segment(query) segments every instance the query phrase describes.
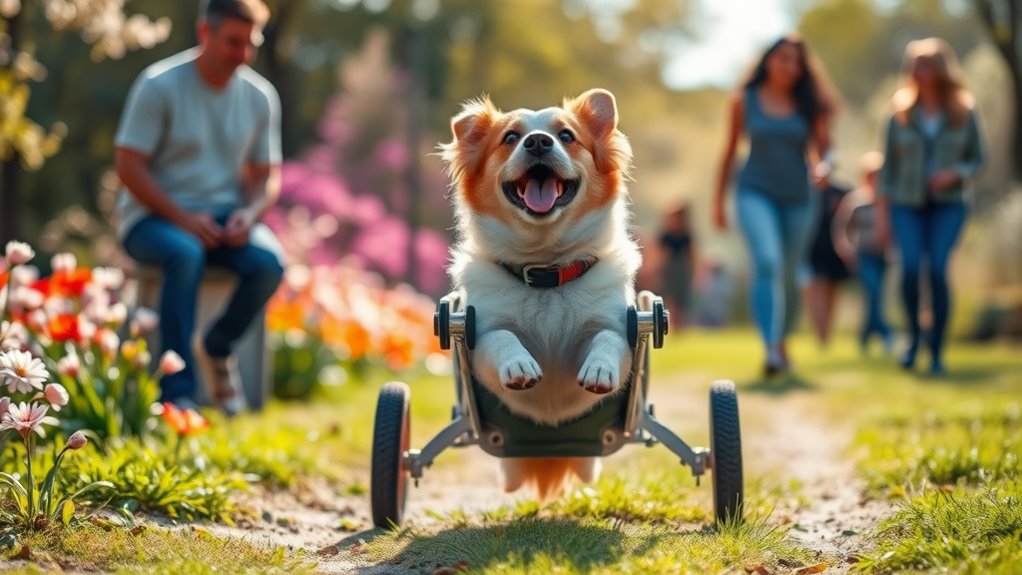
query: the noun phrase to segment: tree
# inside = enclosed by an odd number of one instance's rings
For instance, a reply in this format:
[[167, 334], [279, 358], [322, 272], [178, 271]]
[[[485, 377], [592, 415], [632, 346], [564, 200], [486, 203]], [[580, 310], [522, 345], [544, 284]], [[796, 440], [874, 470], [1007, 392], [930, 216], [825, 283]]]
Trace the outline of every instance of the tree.
[[0, 242], [18, 237], [22, 199], [18, 189], [22, 170], [37, 170], [58, 151], [67, 129], [63, 123], [55, 122], [48, 130], [27, 115], [31, 92], [31, 83], [43, 80], [47, 69], [35, 57], [34, 43], [43, 39], [33, 37], [33, 32], [38, 32], [38, 22], [45, 22], [48, 30], [59, 32], [77, 32], [83, 41], [91, 46], [90, 55], [93, 61], [121, 58], [127, 51], [151, 47], [167, 39], [171, 29], [170, 19], [163, 18], [153, 21], [141, 15], [127, 16], [124, 11], [124, 0], [39, 0], [22, 4], [21, 0], [6, 0], [0, 3], [0, 120], [0, 224]]
[[1013, 177], [1016, 182], [1022, 183], [1022, 103], [1020, 99], [1022, 95], [1022, 0], [974, 0], [975, 6], [994, 44], [1009, 70], [1013, 90], [1010, 98], [1014, 114], [1014, 121], [1012, 139], [1012, 152]]

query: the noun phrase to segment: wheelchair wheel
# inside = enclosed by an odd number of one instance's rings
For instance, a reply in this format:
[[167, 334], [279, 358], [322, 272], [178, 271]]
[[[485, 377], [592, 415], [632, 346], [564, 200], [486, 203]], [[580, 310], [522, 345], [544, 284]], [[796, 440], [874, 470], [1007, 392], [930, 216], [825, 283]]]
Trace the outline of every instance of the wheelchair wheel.
[[404, 454], [409, 450], [410, 438], [410, 389], [404, 382], [389, 382], [384, 385], [379, 394], [375, 418], [372, 452], [370, 493], [373, 523], [375, 527], [386, 528], [400, 525], [404, 514], [409, 477], [403, 465]]
[[732, 381], [720, 380], [713, 382], [710, 392], [710, 447], [712, 458], [712, 481], [715, 516], [718, 522], [741, 521], [743, 515], [744, 493], [740, 429], [735, 385]]

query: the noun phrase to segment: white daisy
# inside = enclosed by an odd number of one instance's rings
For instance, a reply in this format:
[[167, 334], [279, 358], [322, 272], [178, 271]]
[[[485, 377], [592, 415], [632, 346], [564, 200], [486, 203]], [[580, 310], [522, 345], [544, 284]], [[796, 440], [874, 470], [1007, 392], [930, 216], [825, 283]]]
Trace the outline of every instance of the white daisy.
[[33, 430], [41, 437], [45, 437], [45, 432], [42, 425], [59, 425], [59, 420], [46, 414], [50, 406], [34, 403], [30, 404], [23, 402], [19, 404], [10, 404], [7, 412], [0, 421], [0, 430], [12, 429], [21, 435], [24, 440]]
[[33, 390], [43, 390], [43, 385], [49, 374], [43, 362], [28, 352], [17, 350], [9, 350], [0, 354], [0, 384], [6, 384], [9, 393], [27, 393]]

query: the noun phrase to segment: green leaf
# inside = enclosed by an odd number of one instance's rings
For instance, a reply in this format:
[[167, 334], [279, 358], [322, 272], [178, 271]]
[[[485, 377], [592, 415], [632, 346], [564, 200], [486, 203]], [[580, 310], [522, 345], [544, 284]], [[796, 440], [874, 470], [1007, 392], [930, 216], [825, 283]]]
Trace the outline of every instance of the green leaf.
[[11, 474], [4, 472], [0, 472], [0, 486], [7, 486], [23, 497], [27, 497], [27, 492], [24, 486]]
[[65, 500], [61, 506], [60, 511], [61, 520], [65, 526], [68, 526], [75, 513], [75, 506], [72, 500]]

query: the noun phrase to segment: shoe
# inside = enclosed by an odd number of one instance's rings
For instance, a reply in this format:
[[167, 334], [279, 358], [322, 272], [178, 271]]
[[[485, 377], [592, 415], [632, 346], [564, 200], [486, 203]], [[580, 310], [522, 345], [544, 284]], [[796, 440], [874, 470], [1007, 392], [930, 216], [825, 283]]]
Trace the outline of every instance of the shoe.
[[932, 363], [930, 367], [929, 374], [934, 377], [942, 377], [947, 375], [947, 371], [942, 361], [935, 359]]
[[909, 346], [903, 353], [899, 359], [898, 363], [903, 369], [910, 370], [914, 369], [919, 344], [919, 340], [917, 336], [912, 341]]
[[247, 409], [247, 405], [237, 367], [237, 361], [233, 356], [222, 358], [210, 358], [213, 375], [213, 380], [211, 384], [213, 402], [229, 416], [234, 416]]
[[195, 358], [204, 365], [202, 372], [205, 381], [207, 374], [209, 380], [205, 382], [211, 402], [228, 416], [234, 416], [247, 409], [247, 405], [237, 367], [237, 361], [233, 356], [221, 357], [214, 357], [209, 355], [201, 341], [194, 346]]

